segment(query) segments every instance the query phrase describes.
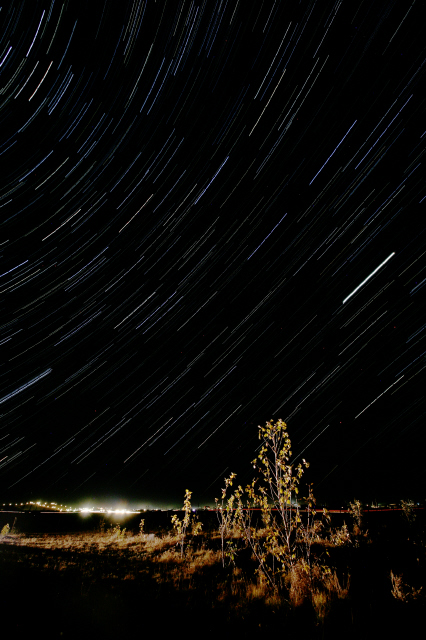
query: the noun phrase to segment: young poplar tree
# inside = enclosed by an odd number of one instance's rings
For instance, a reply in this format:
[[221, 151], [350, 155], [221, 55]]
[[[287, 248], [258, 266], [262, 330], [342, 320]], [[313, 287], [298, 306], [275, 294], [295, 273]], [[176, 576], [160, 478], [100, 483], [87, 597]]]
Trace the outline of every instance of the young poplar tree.
[[184, 552], [184, 547], [187, 534], [187, 530], [191, 527], [191, 532], [194, 537], [201, 533], [202, 523], [198, 521], [198, 517], [191, 517], [191, 500], [192, 492], [186, 489], [185, 494], [185, 498], [183, 507], [184, 515], [183, 519], [181, 520], [175, 515], [172, 516], [171, 521], [178, 539], [178, 543], [181, 550], [181, 558], [183, 558]]
[[[306, 501], [306, 512], [303, 522], [298, 501], [299, 487], [304, 471], [309, 465], [304, 459], [296, 466], [290, 462], [292, 457], [291, 444], [286, 425], [282, 420], [267, 422], [265, 427], [259, 426], [259, 438], [263, 441], [258, 455], [252, 462], [253, 466], [259, 473], [259, 477], [244, 489], [240, 485], [232, 496], [233, 504], [236, 508], [235, 517], [246, 540], [250, 546], [259, 564], [258, 569], [275, 590], [278, 586], [279, 578], [302, 564], [310, 571], [310, 549], [319, 528], [315, 521], [314, 498], [311, 487]], [[255, 508], [260, 510], [262, 527], [253, 518]], [[234, 480], [235, 474], [229, 479]], [[226, 487], [230, 484], [228, 480]]]

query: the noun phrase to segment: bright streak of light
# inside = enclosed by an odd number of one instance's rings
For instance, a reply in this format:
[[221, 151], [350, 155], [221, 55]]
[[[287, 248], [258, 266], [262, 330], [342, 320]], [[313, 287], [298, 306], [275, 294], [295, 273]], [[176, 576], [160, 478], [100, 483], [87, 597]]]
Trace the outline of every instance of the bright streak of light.
[[400, 378], [393, 383], [378, 396], [361, 411], [361, 412], [356, 415], [354, 419], [358, 418], [362, 413], [363, 413], [373, 404], [391, 388], [397, 384], [404, 376], [403, 374]]
[[340, 146], [354, 126], [355, 126], [357, 120], [355, 120], [355, 121], [348, 130], [347, 132], [341, 140], [327, 159], [311, 181], [310, 180], [309, 186], [313, 183], [316, 178], [328, 162]]
[[20, 393], [30, 386], [34, 384], [52, 372], [52, 368], [49, 368], [43, 372], [20, 387], [16, 389], [2, 398], [0, 400], [0, 404], [1, 404], [11, 398]]
[[343, 300], [343, 305], [348, 300], [374, 275], [378, 272], [380, 268], [386, 264], [395, 254], [395, 252], [393, 252], [364, 280]]

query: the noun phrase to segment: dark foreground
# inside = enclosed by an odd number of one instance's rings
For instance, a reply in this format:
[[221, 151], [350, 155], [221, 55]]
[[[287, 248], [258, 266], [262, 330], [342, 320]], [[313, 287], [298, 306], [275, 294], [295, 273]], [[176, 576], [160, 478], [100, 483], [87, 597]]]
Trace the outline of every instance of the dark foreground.
[[[336, 638], [343, 639], [410, 638], [424, 637], [426, 626], [425, 588], [419, 592], [425, 577], [426, 551], [422, 513], [411, 526], [392, 513], [387, 520], [368, 521], [368, 534], [343, 546], [335, 547], [318, 544], [313, 551], [335, 568], [341, 583], [350, 575], [350, 584], [346, 597], [335, 597], [316, 610], [307, 599], [294, 607], [284, 595], [275, 598], [255, 575], [256, 566], [249, 549], [240, 548], [233, 564], [228, 560], [223, 568], [220, 552], [220, 539], [212, 530], [194, 538], [183, 560], [172, 535], [163, 529], [142, 535], [136, 530], [123, 534], [110, 530], [65, 534], [27, 533], [20, 531], [0, 537], [0, 608], [2, 638], [30, 638], [37, 634], [43, 638], [95, 638], [162, 637], [241, 638]], [[402, 597], [393, 596], [390, 572], [403, 579]]]

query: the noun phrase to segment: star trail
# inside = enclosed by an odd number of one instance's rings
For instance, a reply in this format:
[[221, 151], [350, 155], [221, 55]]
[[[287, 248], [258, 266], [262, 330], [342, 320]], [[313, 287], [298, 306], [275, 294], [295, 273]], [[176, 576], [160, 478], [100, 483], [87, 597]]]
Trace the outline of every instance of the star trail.
[[425, 255], [426, 47], [422, 31], [424, 3], [371, 0], [353, 4], [338, 1], [147, 0], [89, 3], [52, 0], [48, 2], [12, 2], [1, 5], [0, 64], [0, 291], [1, 295], [0, 470], [2, 499], [47, 499], [75, 503], [83, 499], [122, 499], [141, 505], [178, 506], [187, 487], [199, 504], [213, 504], [223, 484], [223, 469], [237, 472], [239, 483], [249, 482], [258, 442], [257, 425], [281, 418], [288, 424], [294, 458], [306, 457], [315, 495], [331, 500], [424, 497], [426, 323], [425, 318]]

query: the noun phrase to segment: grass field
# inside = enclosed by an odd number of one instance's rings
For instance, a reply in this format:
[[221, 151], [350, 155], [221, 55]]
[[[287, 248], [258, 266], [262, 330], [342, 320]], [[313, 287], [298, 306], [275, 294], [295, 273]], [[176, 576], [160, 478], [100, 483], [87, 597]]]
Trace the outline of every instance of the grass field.
[[[368, 529], [360, 530], [355, 526], [326, 528], [313, 541], [310, 566], [298, 561], [284, 573], [276, 575], [276, 588], [272, 587], [258, 569], [259, 563], [252, 548], [239, 531], [228, 531], [224, 543], [227, 554], [223, 555], [220, 531], [212, 527], [195, 535], [188, 532], [183, 541], [171, 525], [170, 530], [128, 531], [118, 524], [80, 533], [60, 534], [29, 534], [4, 528], [0, 537], [1, 605], [2, 637], [25, 638], [43, 628], [43, 638], [122, 638], [185, 633], [186, 637], [245, 638], [274, 636], [305, 638], [353, 638], [400, 637], [424, 624], [426, 609], [423, 585], [426, 560], [423, 516], [410, 523], [404, 521], [401, 514], [390, 514], [379, 522], [371, 516]], [[267, 532], [258, 529], [259, 541]]]

